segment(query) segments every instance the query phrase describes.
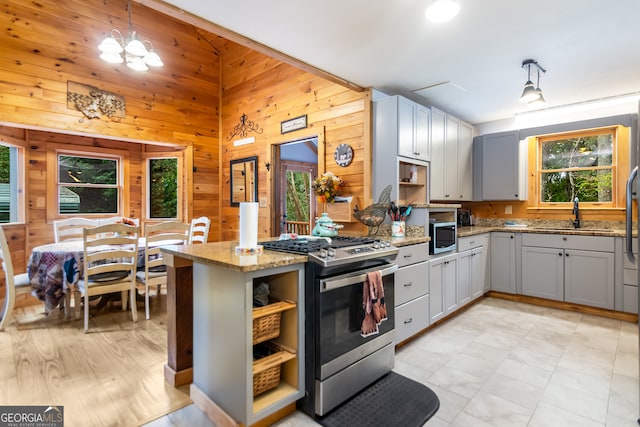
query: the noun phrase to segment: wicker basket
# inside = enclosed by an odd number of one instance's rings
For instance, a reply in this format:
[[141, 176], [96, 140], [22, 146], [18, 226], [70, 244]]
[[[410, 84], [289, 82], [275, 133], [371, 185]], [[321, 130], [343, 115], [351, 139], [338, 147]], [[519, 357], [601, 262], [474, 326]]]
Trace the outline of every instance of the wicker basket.
[[281, 312], [295, 307], [295, 304], [287, 301], [279, 301], [263, 307], [253, 308], [253, 345], [278, 337], [280, 333]]
[[289, 352], [274, 344], [269, 343], [273, 349], [274, 353], [253, 362], [253, 397], [279, 386], [280, 381], [281, 367], [283, 363], [295, 357], [295, 354]]

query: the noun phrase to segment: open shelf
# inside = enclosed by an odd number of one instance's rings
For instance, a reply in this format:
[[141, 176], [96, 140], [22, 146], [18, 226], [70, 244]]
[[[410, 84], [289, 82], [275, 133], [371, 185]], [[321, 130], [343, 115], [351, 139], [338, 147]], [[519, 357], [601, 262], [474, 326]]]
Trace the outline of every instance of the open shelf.
[[417, 164], [403, 161], [399, 161], [398, 174], [399, 181], [398, 190], [398, 197], [396, 201], [397, 205], [418, 204], [424, 204], [428, 203], [428, 167], [422, 164]]

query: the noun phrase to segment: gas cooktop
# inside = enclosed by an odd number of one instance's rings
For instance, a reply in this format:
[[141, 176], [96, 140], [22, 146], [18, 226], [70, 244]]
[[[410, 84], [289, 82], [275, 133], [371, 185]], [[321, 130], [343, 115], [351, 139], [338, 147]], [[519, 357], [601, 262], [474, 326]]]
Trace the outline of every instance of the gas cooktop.
[[313, 237], [262, 242], [264, 249], [300, 254], [307, 254], [310, 261], [326, 266], [336, 265], [376, 258], [393, 258], [397, 255], [398, 249], [391, 245], [390, 242], [370, 237], [356, 237], [338, 236], [331, 238]]

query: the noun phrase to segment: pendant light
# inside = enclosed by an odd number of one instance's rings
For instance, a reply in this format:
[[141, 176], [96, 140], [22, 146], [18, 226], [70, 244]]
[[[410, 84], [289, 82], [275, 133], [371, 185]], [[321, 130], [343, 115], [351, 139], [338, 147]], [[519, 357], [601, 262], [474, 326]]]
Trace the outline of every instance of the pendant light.
[[460, 8], [457, 2], [453, 0], [433, 0], [432, 2], [426, 10], [425, 13], [426, 18], [430, 21], [436, 23], [444, 22], [450, 20], [455, 17], [458, 13]]
[[[544, 103], [544, 99], [542, 95], [541, 89], [539, 87], [539, 82], [540, 72], [544, 73], [547, 71], [541, 67], [534, 59], [528, 59], [522, 62], [522, 68], [527, 68], [528, 77], [523, 91], [519, 101], [529, 105], [534, 102], [540, 102]], [[538, 85], [536, 88], [531, 80], [530, 71], [532, 65], [537, 68], [538, 76]]]
[[535, 90], [538, 95], [537, 99], [532, 101], [527, 104], [527, 107], [532, 108], [542, 107], [546, 102], [542, 94], [542, 92], [539, 86], [540, 78], [540, 69], [538, 69], [537, 72], [537, 85]]
[[137, 37], [137, 33], [133, 28], [131, 14], [131, 0], [128, 0], [128, 14], [129, 34], [125, 40], [121, 32], [116, 29], [112, 29], [109, 37], [105, 38], [98, 47], [101, 53], [99, 57], [107, 62], [117, 64], [126, 62], [127, 67], [137, 71], [148, 71], [149, 67], [160, 67], [164, 65], [160, 57], [154, 50], [152, 44], [148, 40], [140, 41]]

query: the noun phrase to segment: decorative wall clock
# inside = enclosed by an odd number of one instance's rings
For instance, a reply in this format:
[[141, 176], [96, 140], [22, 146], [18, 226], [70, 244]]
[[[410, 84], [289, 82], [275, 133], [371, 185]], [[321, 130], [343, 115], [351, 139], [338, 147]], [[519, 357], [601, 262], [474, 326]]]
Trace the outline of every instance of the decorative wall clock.
[[348, 166], [352, 162], [353, 156], [353, 151], [351, 146], [347, 144], [341, 144], [336, 147], [334, 154], [334, 158], [336, 162], [339, 166], [344, 167]]

